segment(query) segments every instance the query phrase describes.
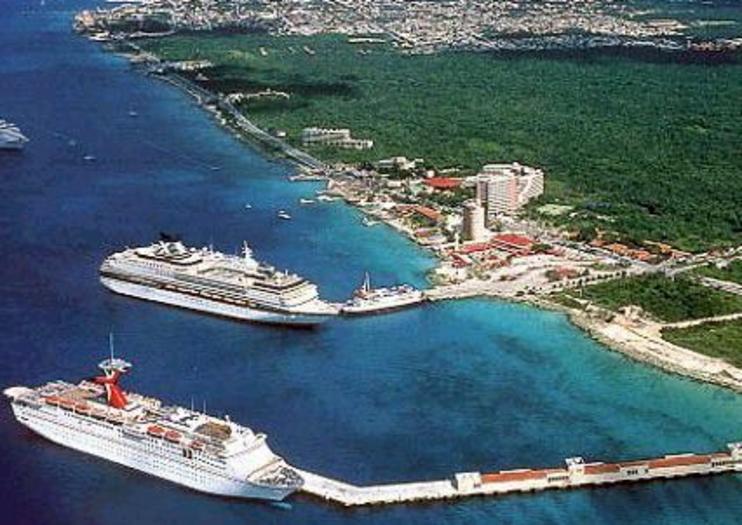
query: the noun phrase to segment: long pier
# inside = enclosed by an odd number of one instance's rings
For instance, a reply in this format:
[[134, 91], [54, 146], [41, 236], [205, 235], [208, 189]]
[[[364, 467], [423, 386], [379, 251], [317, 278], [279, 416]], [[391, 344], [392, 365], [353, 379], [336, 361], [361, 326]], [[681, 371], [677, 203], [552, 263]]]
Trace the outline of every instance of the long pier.
[[448, 479], [407, 483], [358, 486], [298, 469], [305, 481], [302, 492], [347, 507], [357, 506], [380, 505], [458, 499], [476, 496], [491, 496], [547, 490], [566, 489], [687, 477], [742, 472], [742, 442], [727, 444], [728, 451], [705, 454], [676, 454], [655, 458], [612, 463], [595, 462], [587, 463], [580, 457], [567, 458], [565, 467], [558, 468], [505, 470], [492, 473], [466, 472], [457, 473]]

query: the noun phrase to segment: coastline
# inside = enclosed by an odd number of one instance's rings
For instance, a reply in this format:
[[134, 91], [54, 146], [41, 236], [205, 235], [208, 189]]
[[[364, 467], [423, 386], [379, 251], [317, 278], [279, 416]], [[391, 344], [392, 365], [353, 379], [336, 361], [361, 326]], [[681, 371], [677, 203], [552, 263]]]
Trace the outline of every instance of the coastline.
[[[522, 303], [535, 307], [564, 313], [572, 324], [587, 335], [612, 351], [620, 353], [636, 361], [656, 367], [666, 372], [722, 387], [737, 393], [742, 393], [742, 370], [719, 358], [710, 357], [670, 343], [659, 337], [652, 337], [644, 332], [616, 322], [605, 322], [582, 311], [558, 304], [540, 296], [519, 297], [478, 289], [458, 295], [436, 297], [427, 295], [430, 300], [447, 300], [480, 297]], [[212, 115], [217, 122], [240, 140], [248, 143], [272, 159], [289, 161], [301, 171], [325, 171], [329, 167], [320, 160], [261, 129], [236, 109], [233, 105], [176, 72], [170, 71], [158, 71], [155, 75], [150, 69], [147, 74], [174, 86], [193, 97], [200, 107]], [[413, 241], [417, 247], [426, 250], [438, 259], [437, 253], [429, 247], [419, 244], [406, 229], [393, 221], [383, 220], [384, 224]], [[351, 205], [366, 216], [368, 211], [339, 193], [346, 204]], [[299, 175], [291, 180], [316, 180], [317, 175]], [[140, 52], [142, 51], [136, 44], [128, 40], [120, 43]], [[131, 61], [132, 56], [120, 50], [112, 49]], [[332, 181], [331, 177], [323, 175], [323, 180]], [[152, 57], [159, 63], [159, 57]], [[433, 288], [425, 291], [428, 295]]]
[[564, 313], [572, 324], [609, 349], [622, 354], [633, 360], [653, 366], [662, 370], [698, 381], [723, 387], [737, 393], [742, 393], [742, 370], [719, 358], [710, 357], [673, 344], [647, 332], [656, 327], [648, 326], [649, 330], [642, 330], [641, 326], [633, 327], [623, 316], [615, 316], [624, 322], [605, 322], [582, 311], [564, 306], [541, 298], [534, 298], [527, 301], [534, 306]]

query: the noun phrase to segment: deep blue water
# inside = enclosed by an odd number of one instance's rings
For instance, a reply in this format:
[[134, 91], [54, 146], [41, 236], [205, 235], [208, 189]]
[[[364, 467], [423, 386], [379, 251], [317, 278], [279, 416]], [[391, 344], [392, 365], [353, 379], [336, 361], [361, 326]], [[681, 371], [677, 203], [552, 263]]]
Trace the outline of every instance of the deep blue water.
[[[107, 253], [122, 246], [149, 242], [162, 230], [182, 234], [186, 240], [232, 250], [247, 238], [261, 257], [309, 276], [331, 299], [345, 298], [367, 268], [380, 282], [409, 281], [420, 285], [431, 260], [410, 243], [384, 228], [362, 228], [355, 211], [340, 204], [301, 208], [295, 202], [315, 187], [285, 181], [291, 167], [265, 159], [218, 128], [179, 91], [132, 71], [124, 60], [71, 33], [71, 14], [91, 1], [10, 1], [0, 11], [0, 115], [19, 124], [33, 140], [21, 155], [0, 155], [0, 316], [1, 387], [88, 376], [107, 349], [107, 333], [115, 331], [118, 352], [136, 364], [126, 386], [182, 404], [205, 401], [210, 409], [268, 433], [272, 447], [296, 465], [359, 483], [439, 478], [457, 471], [555, 465], [575, 453], [598, 459], [618, 459], [689, 450], [716, 450], [729, 440], [742, 438], [742, 398], [722, 390], [674, 377], [626, 360], [586, 338], [560, 315], [486, 300], [441, 304], [382, 317], [333, 322], [316, 331], [297, 331], [242, 324], [114, 296], [98, 285], [97, 266]], [[0, 514], [2, 523], [251, 523], [610, 523], [733, 523], [742, 517], [742, 478], [730, 476], [592, 490], [347, 511], [303, 497], [291, 498], [291, 509], [205, 496], [50, 443], [21, 428], [5, 405], [0, 408]], [[280, 222], [274, 217], [278, 208], [290, 209], [296, 220]]]

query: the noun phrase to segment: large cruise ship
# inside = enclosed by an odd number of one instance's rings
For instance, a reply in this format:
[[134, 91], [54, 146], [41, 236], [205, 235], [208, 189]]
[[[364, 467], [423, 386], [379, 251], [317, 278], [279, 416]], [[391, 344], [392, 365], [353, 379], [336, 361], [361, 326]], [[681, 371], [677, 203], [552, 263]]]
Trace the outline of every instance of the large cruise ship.
[[303, 478], [268, 447], [265, 435], [233, 422], [227, 417], [221, 419], [181, 407], [163, 405], [162, 401], [131, 392], [124, 392], [119, 385], [119, 378], [132, 367], [125, 360], [112, 357], [98, 364], [104, 374], [76, 384], [54, 381], [35, 388], [17, 386], [6, 389], [3, 393], [10, 399], [14, 416], [23, 425], [54, 442], [209, 494], [279, 501], [303, 486]]
[[298, 275], [281, 271], [255, 260], [248, 246], [244, 244], [242, 256], [228, 255], [206, 248], [187, 247], [179, 241], [166, 237], [162, 240], [146, 247], [130, 248], [112, 255], [105, 260], [100, 269], [102, 284], [115, 292], [125, 295], [243, 320], [279, 324], [312, 326], [338, 314], [338, 308], [320, 299], [316, 286]]
[[17, 126], [0, 118], [0, 150], [21, 150], [29, 140], [20, 130]]
[[417, 304], [425, 300], [423, 292], [409, 285], [404, 284], [390, 287], [372, 288], [369, 274], [366, 273], [361, 287], [354, 292], [353, 297], [342, 306], [341, 310], [343, 314], [356, 315], [385, 312]]

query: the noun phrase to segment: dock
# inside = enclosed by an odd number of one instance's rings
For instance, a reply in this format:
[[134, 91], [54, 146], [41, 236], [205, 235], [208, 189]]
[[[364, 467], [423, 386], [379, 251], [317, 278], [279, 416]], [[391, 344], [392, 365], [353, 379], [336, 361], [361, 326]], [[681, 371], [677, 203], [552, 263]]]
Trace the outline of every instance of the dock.
[[685, 453], [668, 455], [661, 457], [613, 463], [594, 462], [588, 463], [581, 457], [566, 458], [564, 467], [557, 468], [505, 470], [491, 473], [469, 472], [456, 473], [448, 479], [405, 483], [358, 486], [296, 468], [305, 481], [302, 492], [320, 499], [347, 507], [422, 502], [440, 500], [451, 500], [477, 496], [493, 496], [549, 490], [568, 489], [657, 480], [665, 480], [690, 476], [703, 476], [727, 473], [742, 473], [742, 442], [727, 444], [727, 451], [704, 454]]

